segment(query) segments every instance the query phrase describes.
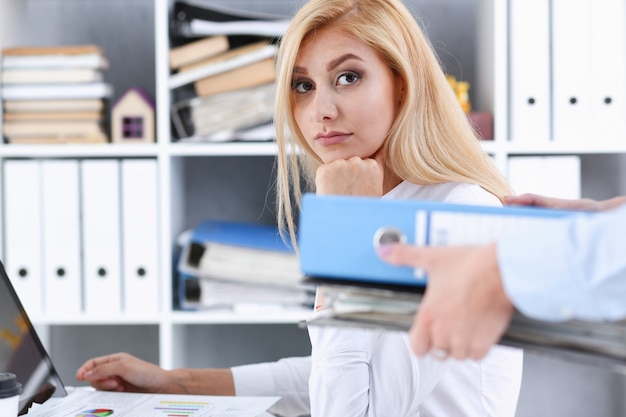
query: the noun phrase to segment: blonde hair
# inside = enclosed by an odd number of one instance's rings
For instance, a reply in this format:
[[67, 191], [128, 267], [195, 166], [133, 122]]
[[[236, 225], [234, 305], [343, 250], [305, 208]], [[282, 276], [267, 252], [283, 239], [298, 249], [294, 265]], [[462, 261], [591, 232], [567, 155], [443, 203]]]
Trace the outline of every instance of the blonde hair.
[[303, 40], [316, 30], [329, 25], [359, 39], [375, 50], [404, 84], [404, 95], [400, 107], [383, 146], [383, 156], [387, 169], [409, 182], [424, 185], [448, 182], [456, 182], [477, 184], [500, 199], [511, 191], [505, 180], [482, 149], [475, 133], [447, 81], [430, 43], [411, 14], [399, 0], [311, 0], [298, 11], [282, 39], [277, 60], [277, 91], [274, 117], [278, 147], [277, 166], [277, 194], [278, 224], [282, 231], [288, 230], [295, 246], [294, 211], [299, 210], [302, 193], [314, 189], [315, 172], [321, 161], [308, 145], [298, 127], [293, 115], [292, 73]]

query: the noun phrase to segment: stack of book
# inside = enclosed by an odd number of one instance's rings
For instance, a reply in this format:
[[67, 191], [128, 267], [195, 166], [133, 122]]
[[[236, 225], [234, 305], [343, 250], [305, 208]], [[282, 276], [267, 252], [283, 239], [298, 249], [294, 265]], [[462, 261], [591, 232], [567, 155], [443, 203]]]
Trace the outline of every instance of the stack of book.
[[3, 108], [3, 135], [9, 143], [102, 143], [108, 141], [105, 126], [107, 104], [112, 92], [111, 86], [103, 81], [103, 71], [107, 69], [109, 64], [107, 59], [100, 47], [93, 45], [78, 45], [76, 46], [51, 46], [6, 48], [2, 50], [1, 96]]
[[[274, 104], [275, 62], [277, 47], [272, 41], [272, 37], [280, 34], [285, 22], [265, 17], [254, 18], [244, 13], [225, 12], [208, 6], [200, 8], [176, 1], [175, 8], [185, 7], [184, 11], [173, 16], [185, 15], [190, 20], [204, 22], [212, 28], [205, 37], [185, 43], [170, 50], [170, 65], [172, 73], [169, 84], [172, 91], [192, 87], [192, 94], [180, 100], [173, 100], [172, 117], [177, 136], [183, 141], [197, 141], [254, 140], [271, 140], [273, 136], [272, 121]], [[268, 24], [275, 32], [263, 30]]]
[[243, 306], [268, 307], [312, 307], [314, 300], [314, 294], [312, 288], [300, 282], [302, 277], [297, 256], [292, 248], [283, 241], [275, 226], [238, 222], [209, 220], [202, 223], [188, 235], [184, 242], [178, 265], [178, 307], [182, 309], [239, 308]]

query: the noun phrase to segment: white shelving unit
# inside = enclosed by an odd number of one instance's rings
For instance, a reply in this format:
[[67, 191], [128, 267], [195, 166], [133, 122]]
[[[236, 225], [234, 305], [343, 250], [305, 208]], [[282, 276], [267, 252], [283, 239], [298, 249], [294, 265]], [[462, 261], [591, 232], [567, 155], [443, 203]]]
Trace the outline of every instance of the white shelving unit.
[[[222, 311], [200, 312], [177, 311], [173, 309], [172, 272], [175, 261], [175, 242], [180, 233], [196, 224], [194, 220], [200, 220], [211, 215], [225, 216], [219, 209], [212, 210], [206, 206], [214, 205], [210, 195], [195, 195], [187, 188], [200, 189], [206, 184], [219, 193], [237, 197], [237, 192], [229, 189], [246, 182], [246, 175], [259, 176], [250, 169], [262, 169], [261, 178], [269, 177], [277, 147], [272, 143], [240, 143], [200, 144], [175, 143], [170, 133], [170, 101], [168, 56], [170, 47], [168, 19], [171, 0], [140, 0], [134, 5], [143, 10], [151, 10], [154, 21], [141, 23], [146, 30], [154, 31], [154, 70], [157, 130], [156, 143], [144, 145], [111, 144], [91, 146], [71, 145], [18, 145], [0, 144], [0, 163], [8, 159], [37, 159], [148, 158], [156, 160], [159, 174], [159, 226], [160, 312], [144, 316], [123, 314], [76, 315], [30, 314], [55, 362], [71, 368], [61, 372], [67, 375], [86, 358], [123, 349], [140, 355], [147, 350], [146, 359], [157, 362], [165, 368], [194, 366], [203, 361], [218, 367], [251, 361], [278, 359], [283, 356], [308, 353], [308, 335], [296, 325], [307, 316], [308, 310], [275, 310], [265, 309], [247, 312]], [[0, 47], [23, 44], [22, 31], [18, 31], [19, 24], [8, 24], [19, 21], [40, 4], [36, 1], [6, 0], [0, 6]], [[233, 210], [232, 217], [243, 216], [243, 220], [254, 221], [265, 209], [265, 195], [270, 184], [268, 180], [250, 182], [251, 186], [259, 189], [252, 192], [243, 188], [240, 192], [253, 196], [242, 199], [243, 206]], [[213, 333], [223, 340], [246, 338], [237, 333], [253, 334], [256, 339], [241, 343], [251, 353], [240, 347], [238, 356], [219, 348], [211, 351]], [[117, 333], [121, 335], [119, 343], [95, 342], [66, 352], [66, 347], [75, 345], [75, 340], [94, 337], [94, 333], [106, 333], [105, 339], [115, 339]], [[143, 342], [151, 347], [132, 351], [136, 343], [130, 337], [134, 333], [148, 338]], [[206, 350], [187, 342], [190, 338], [205, 337]], [[213, 176], [212, 166], [218, 166], [217, 174], [226, 178], [198, 178], [193, 176], [199, 171], [208, 177]], [[266, 336], [281, 341], [278, 347], [262, 343]], [[73, 0], [57, 0], [56, 5], [74, 6]], [[125, 4], [110, 5], [124, 13]], [[106, 7], [105, 2], [99, 2], [99, 6]], [[264, 221], [271, 218], [266, 213]], [[193, 219], [188, 216], [191, 210]]]
[[[170, 131], [170, 91], [168, 87], [169, 16], [170, 0], [138, 0], [134, 3], [152, 11], [153, 23], [140, 22], [154, 35], [154, 87], [156, 98], [157, 142], [149, 145], [57, 146], [21, 146], [0, 144], [0, 165], [9, 158], [151, 158], [157, 161], [159, 176], [160, 245], [159, 252], [161, 312], [145, 317], [123, 315], [33, 316], [33, 321], [39, 326], [56, 362], [60, 361], [71, 370], [90, 356], [124, 349], [140, 355], [147, 349], [146, 359], [155, 361], [165, 368], [184, 366], [226, 366], [244, 361], [267, 360], [290, 354], [306, 354], [308, 337], [296, 324], [307, 316], [307, 311], [258, 311], [247, 314], [230, 312], [181, 312], [172, 309], [172, 276], [175, 242], [178, 235], [204, 218], [214, 215], [238, 217], [242, 220], [272, 220], [272, 198], [267, 196], [276, 146], [272, 143], [241, 143], [195, 144], [173, 142]], [[475, 0], [478, 33], [474, 41], [476, 48], [476, 77], [471, 90], [475, 109], [493, 112], [495, 121], [494, 140], [482, 143], [485, 151], [492, 155], [498, 167], [506, 174], [509, 157], [535, 155], [580, 155], [583, 160], [583, 196], [602, 198], [625, 192], [624, 175], [608, 178], [604, 167], [607, 160], [623, 174], [625, 167], [626, 142], [598, 145], [591, 141], [584, 145], [568, 145], [549, 143], [542, 145], [509, 142], [508, 0]], [[54, 5], [79, 6], [79, 0], [50, 0], [47, 5], [35, 0], [2, 0], [0, 4], [0, 47], [18, 44], [29, 28], [18, 25], [30, 8]], [[92, 0], [93, 4], [125, 10], [126, 1]], [[241, 349], [239, 357], [220, 344], [232, 339]], [[85, 334], [98, 341], [75, 347]], [[259, 1], [268, 7], [288, 0]], [[137, 337], [144, 338], [142, 347], [133, 351]], [[413, 10], [420, 10], [420, 0], [409, 1]], [[97, 335], [101, 330], [107, 342], [101, 345]], [[253, 347], [256, 342], [267, 343], [261, 348]], [[269, 343], [272, 338], [278, 339], [279, 346]], [[3, 205], [0, 200], [0, 219]], [[596, 186], [608, 182], [610, 186]], [[455, 5], [467, 4], [460, 0]]]

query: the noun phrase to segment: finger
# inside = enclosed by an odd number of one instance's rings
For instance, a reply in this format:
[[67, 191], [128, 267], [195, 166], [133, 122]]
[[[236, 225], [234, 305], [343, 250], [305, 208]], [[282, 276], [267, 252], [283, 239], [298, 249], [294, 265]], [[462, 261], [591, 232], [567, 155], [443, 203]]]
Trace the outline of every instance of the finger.
[[422, 317], [419, 311], [416, 314], [413, 325], [409, 332], [409, 339], [413, 352], [418, 356], [422, 356], [426, 355], [429, 351], [431, 347], [431, 342], [429, 334], [428, 327], [425, 321]]
[[126, 389], [121, 381], [115, 378], [101, 379], [103, 380], [94, 381], [90, 384], [96, 389], [102, 391], [116, 391], [121, 392], [126, 391]]
[[431, 325], [431, 331], [430, 342], [431, 340], [430, 348], [428, 351], [435, 359], [440, 360], [446, 360], [451, 357], [451, 351], [452, 351], [450, 343], [447, 339], [439, 335], [433, 334], [432, 327]]
[[479, 345], [475, 345], [470, 347], [467, 352], [467, 357], [474, 360], [479, 360], [485, 357], [487, 354], [489, 350], [491, 345], [486, 344], [483, 344]]
[[460, 360], [465, 359], [469, 356], [469, 352], [471, 349], [471, 342], [462, 330], [460, 334], [458, 328], [452, 336], [449, 346], [449, 353], [450, 357]]
[[518, 205], [529, 206], [540, 205], [542, 197], [536, 194], [529, 193], [525, 193], [517, 196], [504, 196], [503, 199], [505, 205]]
[[98, 390], [109, 391], [118, 391], [123, 390], [123, 388], [117, 379], [109, 378], [108, 379], [98, 380], [90, 382], [92, 386]]
[[103, 380], [116, 377], [123, 376], [124, 370], [125, 372], [124, 365], [121, 361], [117, 359], [111, 358], [112, 360], [107, 361], [103, 361], [97, 364], [97, 366], [87, 371], [83, 374], [83, 378], [88, 381], [92, 381]]
[[76, 372], [76, 376], [78, 380], [82, 380], [85, 376], [86, 373], [91, 371], [95, 368], [101, 363], [105, 363], [110, 360], [112, 355], [103, 356], [90, 359], [83, 364]]
[[467, 352], [467, 356], [472, 359], [477, 360], [484, 358], [487, 355], [491, 348], [498, 341], [482, 334], [479, 332], [472, 340], [470, 344]]
[[377, 254], [384, 260], [392, 265], [403, 266], [408, 266], [418, 268], [427, 268], [430, 258], [431, 248], [424, 248], [406, 244], [382, 244], [377, 249]]

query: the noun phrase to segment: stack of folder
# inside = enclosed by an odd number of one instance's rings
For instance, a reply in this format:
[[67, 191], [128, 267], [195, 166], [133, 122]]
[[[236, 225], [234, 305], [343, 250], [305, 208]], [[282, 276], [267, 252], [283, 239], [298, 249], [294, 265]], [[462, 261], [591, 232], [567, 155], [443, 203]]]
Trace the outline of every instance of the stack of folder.
[[[476, 244], [485, 244], [529, 227], [539, 227], [546, 222], [558, 221], [577, 212], [525, 207], [488, 207], [417, 201], [384, 200], [364, 197], [318, 196], [306, 194], [303, 201], [299, 230], [300, 234], [301, 268], [307, 284], [318, 286], [318, 294], [326, 308], [306, 324], [313, 325], [353, 326], [405, 331], [410, 328], [427, 284], [427, 278], [423, 271], [386, 264], [375, 253], [377, 245], [386, 239], [426, 246]], [[531, 319], [517, 313], [503, 338], [502, 343], [565, 359], [626, 369], [626, 321], [599, 323], [576, 320], [564, 322], [544, 322]]]
[[217, 308], [238, 308], [243, 306], [310, 307], [313, 303], [313, 292], [311, 288], [300, 283], [301, 275], [298, 258], [293, 249], [283, 241], [275, 226], [231, 221], [207, 220], [194, 229], [183, 246], [178, 265], [178, 292], [177, 307], [186, 310]]

